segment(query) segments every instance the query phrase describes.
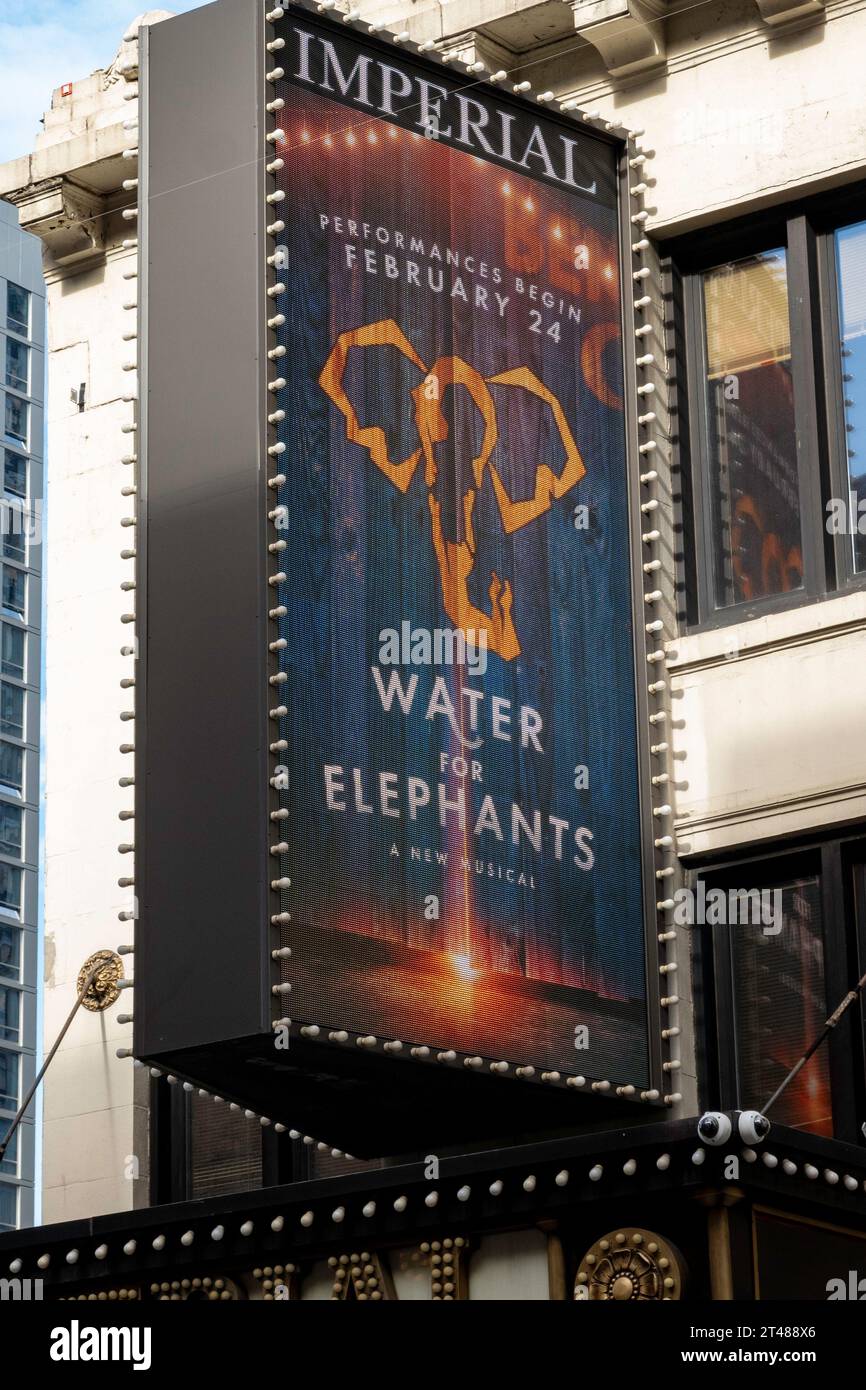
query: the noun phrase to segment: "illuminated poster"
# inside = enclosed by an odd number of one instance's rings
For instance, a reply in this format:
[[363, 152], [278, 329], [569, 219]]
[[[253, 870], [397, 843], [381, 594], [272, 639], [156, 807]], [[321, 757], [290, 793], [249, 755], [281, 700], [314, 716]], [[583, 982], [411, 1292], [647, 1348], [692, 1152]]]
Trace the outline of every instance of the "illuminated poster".
[[606, 143], [478, 83], [303, 16], [282, 23], [284, 78], [274, 85], [281, 129], [277, 242], [281, 355], [269, 365], [285, 480], [276, 493], [286, 547], [278, 553], [282, 683], [275, 682], [281, 762], [282, 905], [292, 1019], [331, 1029], [622, 1082], [647, 1083], [644, 945], [621, 348], [616, 155]]

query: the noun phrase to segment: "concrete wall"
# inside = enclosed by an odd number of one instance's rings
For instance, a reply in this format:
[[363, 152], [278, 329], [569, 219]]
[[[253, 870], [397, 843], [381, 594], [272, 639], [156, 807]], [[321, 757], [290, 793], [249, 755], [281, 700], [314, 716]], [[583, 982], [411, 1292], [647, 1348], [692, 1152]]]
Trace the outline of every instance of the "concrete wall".
[[[134, 252], [111, 246], [100, 263], [74, 273], [49, 275], [50, 379], [48, 402], [51, 505], [48, 564], [54, 578], [47, 609], [46, 717], [45, 1044], [55, 1038], [74, 999], [78, 972], [92, 951], [114, 947], [129, 935], [117, 913], [131, 905], [131, 890], [118, 887], [118, 877], [130, 869], [117, 844], [134, 836], [117, 817], [132, 795], [119, 790], [118, 779], [131, 772], [131, 759], [118, 751], [127, 734], [119, 716], [132, 702], [119, 683], [133, 672], [134, 662], [119, 654], [126, 637], [119, 616], [134, 603], [119, 587], [131, 572], [119, 553], [135, 536], [120, 527], [132, 504], [120, 494], [132, 471], [119, 462], [128, 447], [121, 427], [133, 418], [134, 405], [123, 398], [135, 387], [122, 365], [136, 350], [121, 341], [128, 324], [121, 304], [135, 295], [135, 283], [122, 278], [136, 263]], [[134, 1203], [133, 1154], [146, 1171], [146, 1151], [137, 1139], [132, 1066], [116, 1059], [115, 1048], [129, 1044], [130, 1028], [116, 1022], [123, 1003], [103, 1014], [79, 1012], [46, 1079], [44, 1109], [44, 1217], [48, 1220], [121, 1209]], [[85, 382], [86, 406], [81, 413], [70, 401], [70, 387]]]
[[[135, 662], [120, 649], [134, 641], [134, 629], [121, 623], [121, 614], [134, 608], [134, 594], [121, 591], [133, 567], [119, 552], [135, 545], [135, 531], [120, 524], [135, 506], [120, 490], [134, 483], [134, 468], [120, 461], [134, 450], [134, 437], [124, 432], [136, 419], [137, 373], [123, 368], [136, 360], [136, 343], [123, 337], [135, 328], [136, 278], [135, 226], [122, 213], [137, 197], [121, 185], [136, 174], [136, 160], [122, 155], [136, 146], [135, 119], [137, 35], [124, 41], [113, 63], [64, 94], [57, 90], [35, 152], [0, 169], [0, 189], [18, 201], [22, 220], [42, 237], [48, 302], [49, 387], [46, 408], [50, 456], [47, 567], [52, 577], [46, 610], [44, 980], [44, 1042], [51, 1046], [75, 1000], [79, 971], [93, 951], [116, 948], [132, 931], [117, 916], [133, 906], [132, 889], [119, 887], [118, 878], [134, 874], [133, 857], [117, 851], [135, 832], [118, 817], [132, 802], [132, 792], [117, 785], [133, 768], [119, 746], [134, 739], [134, 728], [120, 714], [134, 707], [134, 690], [122, 689], [120, 680], [134, 676]], [[115, 1056], [131, 1039], [131, 1027], [117, 1022], [125, 1000], [104, 1014], [79, 1011], [43, 1083], [43, 1219], [48, 1222], [127, 1208], [147, 1200], [147, 1076]], [[83, 387], [83, 410], [70, 398]]]

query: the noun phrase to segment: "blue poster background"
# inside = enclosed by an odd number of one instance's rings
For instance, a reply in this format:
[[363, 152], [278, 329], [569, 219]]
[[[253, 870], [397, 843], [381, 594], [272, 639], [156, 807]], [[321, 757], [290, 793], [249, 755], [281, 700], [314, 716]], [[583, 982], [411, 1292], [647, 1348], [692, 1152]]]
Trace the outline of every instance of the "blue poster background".
[[[275, 596], [284, 604], [280, 736], [285, 739], [284, 858], [292, 1017], [324, 1026], [640, 1084], [647, 1081], [644, 941], [619, 298], [620, 293], [613, 153], [593, 150], [605, 196], [574, 195], [285, 82], [281, 186], [285, 191], [283, 360], [275, 365], [288, 383], [273, 399], [280, 411], [286, 549], [277, 559], [287, 578]], [[474, 608], [490, 613], [492, 575], [510, 586], [517, 655], [488, 650], [484, 673], [465, 666], [382, 662], [384, 631], [453, 629], [433, 538], [433, 507], [447, 541], [473, 549], [465, 591]], [[483, 450], [484, 415], [463, 384], [439, 393], [447, 434], [430, 448], [436, 475], [431, 481], [423, 452], [404, 491], [375, 463], [370, 430], [380, 429], [392, 464], [421, 449], [413, 392], [428, 386], [435, 361], [459, 357], [485, 384], [495, 407], [496, 441], [478, 487], [472, 464]], [[540, 515], [507, 533], [492, 469], [512, 500], [532, 499], [541, 464], [559, 474], [566, 449], [553, 409], [529, 389], [489, 378], [525, 367], [559, 404], [586, 471]], [[356, 419], [356, 439], [322, 374], [342, 334], [382, 322], [396, 324], [419, 362], [391, 343], [348, 348], [339, 381]], [[411, 708], [385, 707], [372, 668], [387, 689], [394, 673]], [[520, 739], [521, 707], [538, 739]], [[452, 809], [438, 810], [439, 786]], [[476, 491], [469, 521], [463, 499]]]

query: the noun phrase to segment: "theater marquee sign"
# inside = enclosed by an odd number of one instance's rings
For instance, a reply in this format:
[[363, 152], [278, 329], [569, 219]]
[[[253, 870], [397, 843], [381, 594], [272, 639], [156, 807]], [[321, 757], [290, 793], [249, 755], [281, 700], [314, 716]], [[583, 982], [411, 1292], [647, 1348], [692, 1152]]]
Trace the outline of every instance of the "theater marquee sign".
[[282, 263], [278, 344], [285, 347], [285, 387], [275, 393], [286, 478], [277, 495], [287, 520], [281, 569], [283, 704], [286, 909], [292, 1014], [379, 1036], [628, 1081], [647, 1081], [643, 932], [621, 334], [616, 149], [485, 87], [366, 44], [304, 14], [279, 23], [283, 77], [276, 82]]
[[[262, 921], [272, 924], [271, 1022], [337, 1051], [347, 1040], [404, 1062], [442, 1058], [485, 1072], [648, 1088], [658, 1075], [649, 1038], [645, 903], [655, 895], [641, 795], [640, 690], [634, 660], [644, 641], [632, 541], [639, 518], [627, 461], [632, 437], [623, 354], [622, 143], [512, 95], [512, 83], [486, 81], [294, 6], [272, 19], [260, 108], [266, 269], [260, 398], [267, 546], [262, 545], [267, 665], [261, 676], [269, 751]], [[213, 908], [237, 937], [233, 971], [252, 930], [216, 896]], [[167, 558], [150, 547], [150, 574]], [[148, 217], [165, 216], [155, 196]]]

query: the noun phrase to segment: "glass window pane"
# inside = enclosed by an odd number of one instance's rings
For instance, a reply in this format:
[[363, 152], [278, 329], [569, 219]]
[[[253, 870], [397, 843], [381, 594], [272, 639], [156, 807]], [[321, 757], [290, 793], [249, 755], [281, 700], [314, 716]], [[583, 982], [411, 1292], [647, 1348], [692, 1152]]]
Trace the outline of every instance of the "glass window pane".
[[26, 496], [27, 476], [27, 461], [25, 457], [11, 450], [5, 450], [4, 471], [4, 487], [6, 491], [21, 497]]
[[[2, 740], [0, 744], [0, 783], [17, 791], [21, 791], [23, 786], [22, 776], [23, 770], [23, 749]], [[4, 866], [0, 866], [1, 873]]]
[[20, 1042], [20, 991], [4, 986], [0, 988], [0, 1041], [7, 1041], [16, 1043]]
[[28, 403], [17, 397], [6, 393], [5, 404], [5, 432], [8, 437], [26, 446], [28, 438]]
[[845, 500], [846, 530], [850, 536], [854, 571], [866, 571], [866, 222], [838, 230], [836, 237], [843, 399], [843, 413], [849, 496]]
[[23, 564], [26, 563], [26, 537], [21, 529], [10, 529], [8, 524], [3, 527], [3, 557]]
[[14, 737], [23, 738], [24, 730], [24, 697], [25, 693], [21, 688], [4, 683], [0, 687], [0, 732], [10, 734]]
[[14, 1111], [17, 1107], [19, 1101], [18, 1088], [18, 1055], [0, 1048], [0, 1108]]
[[189, 1096], [189, 1157], [191, 1186], [190, 1195], [199, 1198], [225, 1193], [245, 1191], [262, 1186], [262, 1137], [251, 1134], [252, 1126], [245, 1128], [225, 1123], [233, 1116], [224, 1114], [225, 1107], [209, 1104], [194, 1093]]
[[2, 604], [3, 608], [19, 614], [23, 617], [25, 609], [26, 574], [19, 570], [4, 565], [2, 572]]
[[29, 332], [29, 309], [30, 295], [28, 291], [12, 282], [7, 282], [7, 326], [13, 330], [27, 337]]
[[0, 640], [0, 668], [4, 674], [10, 675], [20, 679], [24, 678], [25, 637], [22, 631], [3, 624]]
[[23, 811], [21, 807], [11, 805], [5, 802], [0, 802], [0, 852], [15, 858], [22, 858], [22, 843]]
[[9, 1231], [17, 1228], [17, 1198], [18, 1188], [5, 1183], [0, 1183], [0, 1231]]
[[709, 445], [708, 478], [715, 607], [723, 608], [802, 587], [802, 550], [785, 252], [781, 249], [715, 268], [703, 277], [706, 348], [706, 402]]
[[[9, 1142], [3, 1158], [0, 1162], [0, 1172], [14, 1177], [18, 1175], [18, 1139], [20, 1130], [16, 1130]], [[4, 1119], [0, 1124], [0, 1140], [4, 1137], [11, 1126], [11, 1119]]]
[[29, 387], [29, 348], [15, 339], [6, 338], [6, 371], [5, 380], [7, 386], [26, 393]]
[[22, 869], [0, 861], [0, 907], [20, 912], [21, 897]]
[[16, 979], [20, 978], [20, 966], [21, 932], [19, 928], [5, 924], [0, 926], [0, 977]]
[[[820, 1031], [827, 1014], [819, 879], [813, 877], [779, 883], [767, 889], [765, 922], [732, 926], [736, 1031], [741, 1108], [761, 1108]], [[771, 1117], [777, 1123], [832, 1137], [833, 1129], [828, 1051], [825, 1046], [816, 1053], [774, 1105]], [[772, 931], [766, 931], [766, 919], [772, 923]]]

